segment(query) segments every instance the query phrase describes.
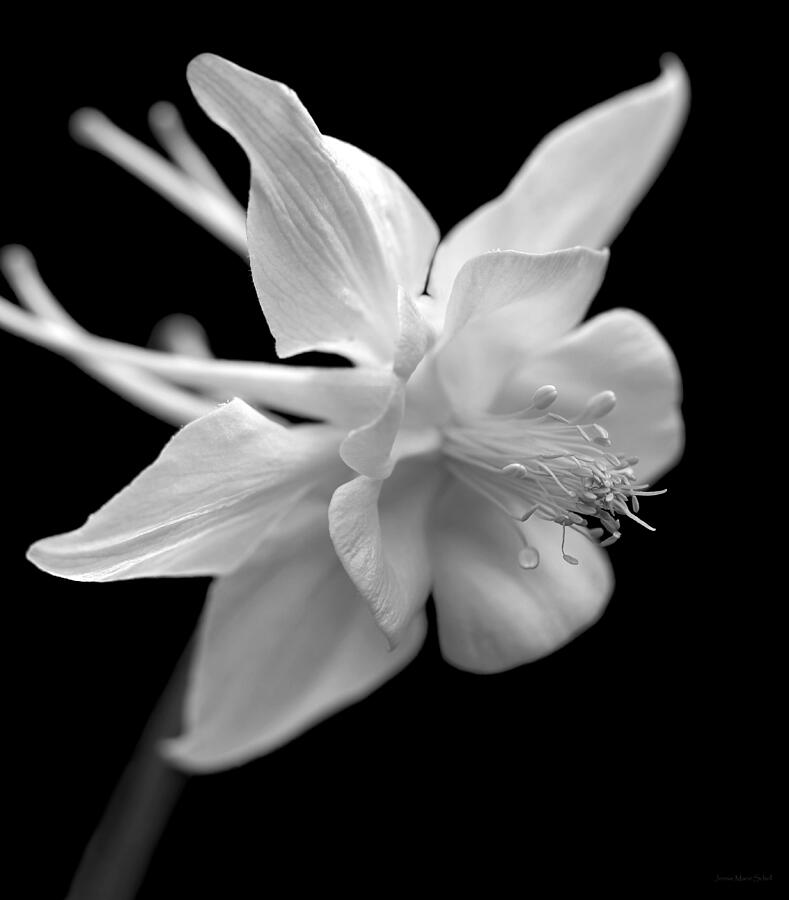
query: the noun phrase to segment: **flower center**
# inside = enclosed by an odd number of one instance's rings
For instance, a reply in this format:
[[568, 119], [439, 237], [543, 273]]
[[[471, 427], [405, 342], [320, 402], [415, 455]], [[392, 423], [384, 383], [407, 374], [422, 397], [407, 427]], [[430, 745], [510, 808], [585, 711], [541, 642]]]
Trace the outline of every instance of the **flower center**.
[[[570, 528], [603, 547], [608, 546], [621, 537], [619, 515], [632, 519], [651, 531], [655, 530], [635, 514], [639, 511], [639, 497], [661, 494], [666, 491], [647, 491], [649, 484], [639, 484], [633, 468], [639, 459], [614, 451], [608, 432], [596, 422], [612, 411], [617, 401], [612, 391], [605, 391], [590, 398], [581, 414], [571, 420], [547, 411], [559, 394], [554, 386], [546, 385], [537, 389], [528, 408], [512, 414], [485, 414], [453, 422], [444, 429], [444, 451], [449, 469], [455, 476], [506, 512], [519, 526], [533, 516], [556, 523], [562, 527], [561, 553], [566, 562], [577, 566], [578, 560], [564, 551], [566, 529]], [[529, 545], [522, 528], [517, 528], [524, 545], [519, 554], [519, 564], [526, 569], [536, 568], [540, 558], [537, 550]], [[602, 527], [589, 527], [588, 517], [595, 517]]]

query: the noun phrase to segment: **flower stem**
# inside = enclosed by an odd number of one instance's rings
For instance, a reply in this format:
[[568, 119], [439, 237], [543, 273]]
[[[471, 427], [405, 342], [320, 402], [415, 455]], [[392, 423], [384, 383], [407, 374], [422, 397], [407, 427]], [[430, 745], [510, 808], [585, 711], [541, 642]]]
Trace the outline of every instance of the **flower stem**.
[[133, 900], [146, 874], [152, 854], [188, 777], [172, 767], [159, 753], [159, 744], [164, 738], [174, 736], [180, 726], [181, 704], [185, 687], [191, 648], [191, 642], [182, 655], [143, 732], [130, 760], [84, 853], [72, 882], [67, 900]]

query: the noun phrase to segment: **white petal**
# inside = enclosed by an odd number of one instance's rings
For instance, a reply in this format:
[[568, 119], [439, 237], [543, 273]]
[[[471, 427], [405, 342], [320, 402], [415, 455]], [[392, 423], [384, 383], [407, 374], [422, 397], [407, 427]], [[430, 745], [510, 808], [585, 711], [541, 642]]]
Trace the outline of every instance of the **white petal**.
[[185, 427], [170, 440], [157, 460], [75, 531], [44, 539], [31, 546], [27, 557], [46, 572], [79, 581], [104, 581], [146, 576], [214, 574], [232, 571], [253, 551], [288, 510], [318, 482], [340, 482], [344, 468], [337, 458], [338, 434], [326, 426], [281, 427], [237, 399]]
[[341, 445], [340, 454], [346, 464], [361, 474], [378, 479], [388, 477], [394, 464], [392, 450], [404, 417], [406, 389], [407, 382], [433, 342], [434, 334], [409, 296], [399, 289], [398, 304], [399, 335], [395, 352], [391, 388], [381, 409], [373, 419], [350, 432]]
[[378, 160], [353, 145], [324, 135], [323, 140], [340, 167], [363, 199], [366, 209], [374, 224], [380, 245], [397, 283], [412, 295], [420, 295], [424, 290], [431, 261], [439, 239], [438, 227], [420, 201], [394, 172]]
[[423, 642], [426, 627], [423, 613], [416, 617], [398, 648], [390, 652], [385, 638], [339, 564], [327, 536], [325, 503], [320, 509], [299, 509], [285, 524], [278, 537], [234, 575], [220, 579], [213, 585], [200, 630], [187, 699], [185, 734], [169, 745], [169, 755], [179, 764], [191, 770], [206, 771], [239, 764], [281, 746], [342, 707], [360, 700], [410, 662]]
[[538, 252], [579, 245], [600, 248], [610, 244], [661, 169], [678, 136], [687, 112], [689, 90], [686, 73], [676, 57], [665, 57], [662, 75], [654, 81], [622, 94], [591, 109], [556, 129], [540, 143], [504, 193], [457, 225], [440, 244], [431, 272], [430, 293], [438, 297], [447, 297], [456, 273], [467, 259], [496, 248]]
[[683, 445], [683, 424], [680, 410], [681, 380], [676, 360], [669, 346], [650, 321], [632, 310], [618, 309], [596, 316], [554, 346], [529, 359], [502, 384], [493, 408], [499, 412], [515, 411], [540, 384], [555, 384], [560, 395], [552, 410], [569, 417], [579, 413], [590, 396], [605, 390], [613, 390], [617, 398], [616, 408], [603, 421], [618, 452], [640, 457], [636, 472], [640, 480], [652, 481], [672, 466], [681, 454]]
[[452, 287], [442, 339], [446, 340], [459, 332], [471, 321], [487, 317], [518, 303], [518, 324], [521, 330], [520, 337], [523, 348], [531, 348], [555, 339], [569, 330], [583, 318], [603, 279], [608, 262], [609, 252], [577, 247], [571, 249], [539, 254], [510, 251], [493, 251], [468, 260], [460, 270]]
[[430, 589], [431, 566], [426, 537], [427, 518], [440, 483], [441, 473], [436, 465], [419, 461], [404, 461], [399, 464], [390, 478], [384, 482], [361, 476], [339, 487], [335, 492], [329, 508], [330, 533], [338, 556], [356, 587], [369, 604], [376, 620], [394, 646], [401, 641], [415, 615], [423, 606]]
[[474, 672], [489, 673], [505, 670], [539, 658], [559, 648], [598, 618], [613, 589], [613, 576], [605, 553], [582, 536], [567, 530], [566, 551], [580, 560], [579, 566], [566, 563], [561, 556], [561, 526], [531, 518], [522, 529], [541, 556], [538, 568], [524, 571], [518, 564], [518, 552], [524, 547], [513, 520], [482, 497], [457, 482], [443, 497], [431, 530], [431, 551], [434, 569], [433, 595], [436, 605], [440, 645], [444, 657], [455, 666]]
[[[252, 178], [247, 225], [253, 279], [281, 357], [313, 349], [337, 352], [361, 362], [386, 362], [392, 359], [396, 329], [396, 278], [392, 264], [399, 265], [401, 253], [389, 261], [391, 234], [400, 227], [411, 228], [409, 203], [392, 192], [394, 181], [382, 175], [383, 169], [364, 157], [342, 150], [339, 163], [295, 94], [284, 85], [256, 75], [213, 55], [201, 55], [188, 66], [189, 83], [205, 111], [240, 142], [250, 159]], [[385, 226], [390, 240], [382, 247], [380, 234], [388, 214], [394, 210], [393, 219]], [[369, 182], [371, 171], [377, 184]]]
[[[583, 318], [603, 279], [609, 254], [580, 247], [546, 254], [530, 254], [511, 251], [485, 254], [466, 263], [459, 273], [452, 291], [445, 330], [448, 341], [437, 353], [436, 368], [445, 389], [456, 408], [485, 408], [492, 398], [492, 394], [527, 357], [546, 344], [550, 344], [567, 332]], [[521, 406], [525, 406], [528, 398], [522, 398]]]

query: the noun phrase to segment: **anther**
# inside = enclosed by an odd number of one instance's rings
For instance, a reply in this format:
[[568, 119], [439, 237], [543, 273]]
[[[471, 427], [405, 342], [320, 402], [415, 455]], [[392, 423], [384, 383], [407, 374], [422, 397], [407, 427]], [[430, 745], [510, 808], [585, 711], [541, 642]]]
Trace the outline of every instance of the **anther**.
[[562, 525], [562, 536], [561, 551], [563, 559], [568, 563], [572, 565], [579, 565], [579, 560], [573, 556], [569, 555], [565, 551], [566, 526]]
[[556, 387], [552, 385], [544, 385], [536, 390], [532, 398], [532, 405], [536, 408], [541, 410], [546, 409], [555, 402], [558, 396], [558, 391]]
[[516, 463], [511, 463], [502, 468], [502, 473], [514, 475], [514, 476], [520, 478], [525, 478], [527, 475], [527, 470], [522, 464]]
[[576, 417], [575, 421], [580, 422], [592, 422], [609, 414], [614, 408], [616, 404], [616, 397], [613, 391], [607, 390], [595, 395], [589, 399], [584, 410], [580, 415]]
[[530, 546], [526, 546], [518, 553], [518, 563], [520, 567], [526, 570], [534, 569], [539, 565], [540, 559], [539, 552], [534, 548]]

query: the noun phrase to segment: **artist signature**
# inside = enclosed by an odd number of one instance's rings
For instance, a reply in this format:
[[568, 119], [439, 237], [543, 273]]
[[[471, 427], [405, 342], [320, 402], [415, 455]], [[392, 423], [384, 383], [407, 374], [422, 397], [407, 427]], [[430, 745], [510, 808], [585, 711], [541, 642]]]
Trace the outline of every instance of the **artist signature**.
[[727, 875], [716, 874], [715, 879], [716, 882], [770, 882], [774, 879], [772, 873], [768, 874], [763, 873], [757, 874], [744, 875], [738, 872], [737, 874]]

